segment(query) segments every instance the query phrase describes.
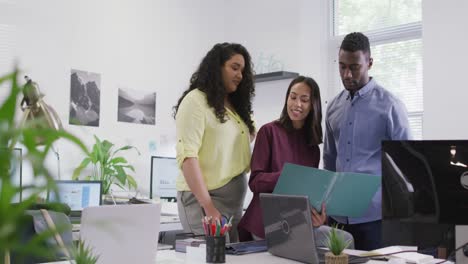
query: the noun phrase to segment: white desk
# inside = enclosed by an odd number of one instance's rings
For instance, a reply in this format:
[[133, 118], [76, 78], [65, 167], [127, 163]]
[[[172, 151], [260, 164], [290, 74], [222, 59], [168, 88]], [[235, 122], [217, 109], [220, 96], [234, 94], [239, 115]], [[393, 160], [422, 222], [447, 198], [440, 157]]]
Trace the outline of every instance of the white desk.
[[[232, 255], [226, 255], [226, 263], [233, 264], [263, 263], [276, 264], [286, 264], [290, 263], [294, 264], [301, 263], [296, 261], [278, 257], [274, 256], [267, 252], [261, 252], [263, 253], [258, 253], [242, 255], [238, 256]], [[185, 253], [176, 252], [172, 250], [165, 250], [157, 252], [156, 263], [166, 264], [179, 263], [192, 264], [196, 264], [207, 263], [204, 261], [200, 261], [192, 260], [187, 258]], [[385, 263], [385, 261], [375, 261], [374, 260], [367, 262], [370, 264], [378, 264]]]
[[[300, 262], [274, 256], [266, 252], [261, 253], [257, 253], [238, 256], [230, 255], [226, 255], [226, 263], [233, 264], [265, 263], [274, 264], [289, 264], [287, 263], [296, 264]], [[179, 263], [190, 264], [203, 264], [207, 262], [203, 261], [199, 261], [187, 259], [185, 253], [176, 252], [173, 250], [161, 250], [163, 251], [158, 251], [155, 263], [160, 264], [175, 264]], [[45, 264], [70, 264], [70, 261], [63, 261], [59, 262], [43, 263]], [[387, 263], [384, 261], [378, 261], [372, 260], [366, 263], [371, 264], [378, 264]]]
[[[302, 263], [296, 261], [278, 257], [266, 252], [261, 253], [248, 254], [239, 256], [231, 255], [226, 254], [226, 263], [233, 264], [265, 263], [274, 264], [286, 264], [290, 263], [293, 264]], [[187, 258], [185, 253], [176, 252], [173, 250], [163, 250], [157, 252], [156, 263], [166, 264], [179, 263], [192, 264], [196, 264], [207, 263], [204, 261], [200, 261], [192, 260]], [[386, 261], [370, 260], [366, 264], [378, 264], [387, 263]], [[364, 251], [350, 250], [346, 250], [346, 252], [351, 253], [358, 253]], [[442, 261], [439, 259], [435, 259], [432, 261], [426, 264], [436, 263]], [[446, 262], [443, 264], [449, 264], [453, 262]]]
[[[287, 263], [296, 264], [300, 262], [274, 256], [267, 252], [257, 253], [238, 256], [230, 255], [226, 255], [226, 263], [233, 264], [265, 263], [274, 264], [289, 264]], [[175, 264], [179, 263], [190, 264], [199, 264], [206, 263], [203, 261], [199, 261], [187, 259], [185, 253], [176, 252], [173, 250], [162, 250], [157, 252], [156, 260], [155, 263], [162, 264]], [[386, 263], [386, 261], [369, 260], [366, 264], [379, 264]], [[70, 264], [70, 261], [62, 261], [60, 262], [53, 262], [53, 264]], [[435, 260], [429, 263], [436, 263], [441, 260]], [[446, 262], [443, 264], [448, 264], [453, 262]]]

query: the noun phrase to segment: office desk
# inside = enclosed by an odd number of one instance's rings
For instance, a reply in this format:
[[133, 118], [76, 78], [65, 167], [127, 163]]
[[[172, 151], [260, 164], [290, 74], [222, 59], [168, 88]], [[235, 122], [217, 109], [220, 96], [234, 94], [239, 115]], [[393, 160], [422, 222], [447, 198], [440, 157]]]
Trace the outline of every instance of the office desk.
[[[302, 263], [296, 261], [278, 257], [266, 252], [249, 254], [239, 256], [231, 255], [226, 255], [226, 263], [231, 264], [243, 264], [258, 263], [281, 264], [286, 264], [290, 263], [293, 264]], [[173, 250], [163, 250], [157, 252], [156, 263], [161, 264], [183, 263], [186, 264], [198, 264], [205, 263], [207, 262], [192, 260], [187, 258], [185, 253], [176, 252]], [[369, 260], [366, 264], [378, 264], [387, 263], [387, 261]], [[350, 250], [346, 250], [346, 252], [351, 253], [358, 254], [365, 251]], [[425, 264], [437, 263], [441, 261], [440, 259], [431, 261]], [[444, 262], [444, 264], [449, 264], [454, 262]]]
[[[287, 263], [296, 264], [300, 262], [274, 256], [267, 252], [263, 252], [261, 253], [257, 253], [238, 256], [230, 255], [226, 255], [226, 263], [231, 264], [243, 264], [258, 263], [281, 264], [289, 264]], [[162, 250], [157, 252], [157, 255], [155, 263], [160, 264], [175, 264], [179, 263], [186, 264], [199, 264], [206, 263], [203, 261], [199, 261], [187, 259], [185, 253], [176, 252], [173, 250]], [[370, 260], [366, 264], [378, 264], [387, 263], [386, 261]], [[47, 264], [70, 264], [70, 261], [62, 261], [60, 262], [53, 262]], [[441, 260], [434, 260], [426, 264], [439, 262]], [[449, 264], [454, 262], [444, 262], [444, 264]]]
[[[300, 262], [274, 256], [267, 252], [263, 252], [261, 253], [257, 253], [238, 256], [230, 255], [226, 255], [226, 263], [231, 264], [241, 264], [258, 263], [281, 264], [289, 264], [287, 263], [296, 264]], [[155, 263], [160, 264], [175, 264], [179, 263], [186, 264], [201, 264], [207, 262], [187, 259], [185, 253], [176, 252], [173, 250], [163, 250], [157, 252], [157, 255]], [[384, 261], [380, 261], [373, 260], [366, 262], [369, 264], [378, 264], [387, 263]], [[60, 262], [42, 263], [45, 264], [70, 264], [70, 261], [62, 261]]]
[[[274, 264], [286, 264], [290, 263], [293, 264], [302, 263], [296, 261], [278, 257], [274, 256], [267, 252], [261, 252], [263, 253], [258, 253], [242, 255], [238, 256], [232, 255], [226, 255], [226, 263], [231, 264], [265, 263]], [[177, 263], [196, 264], [206, 263], [207, 262], [192, 260], [187, 258], [185, 253], [176, 252], [172, 250], [165, 250], [161, 251], [158, 251], [156, 261], [156, 263], [167, 264]], [[372, 264], [376, 264], [387, 263], [384, 261], [376, 261], [372, 260], [366, 263]]]

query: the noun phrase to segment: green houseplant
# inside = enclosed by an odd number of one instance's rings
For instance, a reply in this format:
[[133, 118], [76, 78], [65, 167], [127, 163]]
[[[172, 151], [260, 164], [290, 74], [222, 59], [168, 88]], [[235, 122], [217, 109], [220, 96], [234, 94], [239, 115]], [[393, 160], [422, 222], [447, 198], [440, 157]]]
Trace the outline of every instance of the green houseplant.
[[330, 251], [325, 254], [325, 264], [348, 264], [348, 256], [342, 252], [351, 244], [352, 240], [346, 240], [344, 234], [337, 231], [339, 225], [332, 226], [325, 242], [325, 244]]
[[126, 172], [128, 170], [135, 171], [133, 166], [129, 164], [125, 158], [121, 156], [117, 156], [118, 152], [135, 149], [139, 156], [140, 155], [139, 151], [134, 147], [129, 145], [113, 150], [114, 144], [107, 140], [101, 140], [96, 136], [94, 136], [95, 140], [96, 141], [88, 155], [83, 159], [81, 163], [74, 171], [72, 178], [76, 180], [80, 178], [80, 173], [92, 163], [92, 173], [83, 178], [87, 180], [97, 180], [102, 181], [103, 190], [103, 194], [108, 194], [112, 185], [115, 184], [124, 190], [127, 185], [129, 189], [136, 189], [137, 184], [134, 178]]
[[77, 244], [77, 246], [72, 255], [74, 256], [75, 264], [96, 264], [99, 258], [99, 256], [95, 256], [92, 251], [90, 247], [88, 247], [84, 241], [79, 240]]
[[[45, 120], [36, 120], [19, 126], [15, 125], [15, 116], [18, 109], [19, 96], [28, 88], [29, 82], [22, 88], [18, 83], [18, 70], [15, 71], [0, 78], [0, 89], [7, 89], [7, 95], [0, 103], [0, 231], [0, 263], [10, 264], [10, 253], [14, 253], [19, 260], [34, 257], [47, 259], [53, 256], [55, 249], [46, 245], [45, 240], [54, 235], [55, 231], [49, 230], [35, 235], [30, 239], [24, 241], [24, 232], [30, 224], [26, 211], [36, 203], [42, 193], [49, 189], [56, 190], [54, 180], [45, 166], [44, 162], [54, 142], [60, 139], [68, 139], [86, 153], [86, 147], [78, 138], [62, 130], [55, 130], [41, 125]], [[22, 159], [30, 162], [35, 179], [38, 184], [27, 186], [17, 186], [13, 177], [11, 162], [17, 158], [13, 153], [13, 149], [16, 142], [21, 143], [26, 154]], [[15, 203], [15, 199], [23, 190], [27, 190], [28, 196], [23, 198], [20, 202]], [[42, 143], [41, 147], [36, 143], [39, 138]]]

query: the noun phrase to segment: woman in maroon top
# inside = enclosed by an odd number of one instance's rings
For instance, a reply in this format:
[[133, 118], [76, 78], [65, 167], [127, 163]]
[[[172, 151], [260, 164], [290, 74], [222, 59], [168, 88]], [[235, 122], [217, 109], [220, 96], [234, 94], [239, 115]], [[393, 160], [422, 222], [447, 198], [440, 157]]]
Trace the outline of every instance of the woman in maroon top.
[[[318, 167], [320, 158], [320, 150], [318, 145], [322, 143], [322, 129], [321, 124], [322, 116], [320, 92], [317, 84], [312, 78], [300, 76], [292, 81], [288, 88], [284, 106], [279, 120], [263, 125], [258, 132], [251, 160], [251, 173], [248, 185], [253, 193], [253, 198], [238, 227], [241, 241], [245, 241], [265, 237], [259, 197], [259, 193], [272, 193], [282, 170], [283, 166], [286, 162], [313, 167]], [[319, 226], [325, 222], [326, 216], [323, 207], [322, 214], [312, 213], [313, 226]]]

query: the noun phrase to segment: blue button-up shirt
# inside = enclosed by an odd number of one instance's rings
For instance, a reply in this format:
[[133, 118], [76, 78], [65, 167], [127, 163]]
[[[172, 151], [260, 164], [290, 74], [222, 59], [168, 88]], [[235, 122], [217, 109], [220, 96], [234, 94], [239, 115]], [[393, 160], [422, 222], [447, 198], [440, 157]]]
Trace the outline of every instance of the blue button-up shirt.
[[[326, 129], [324, 148], [324, 168], [332, 171], [366, 173], [376, 175], [381, 175], [381, 140], [405, 140], [410, 139], [410, 128], [406, 109], [403, 103], [397, 98], [378, 84], [372, 77], [369, 82], [351, 97], [348, 91], [344, 90], [333, 99], [327, 108]], [[374, 221], [381, 219], [381, 188], [378, 189], [365, 215], [359, 218], [334, 217], [338, 222], [352, 224]], [[357, 186], [355, 195], [359, 195], [359, 190]]]

